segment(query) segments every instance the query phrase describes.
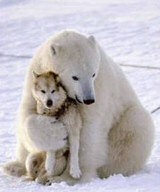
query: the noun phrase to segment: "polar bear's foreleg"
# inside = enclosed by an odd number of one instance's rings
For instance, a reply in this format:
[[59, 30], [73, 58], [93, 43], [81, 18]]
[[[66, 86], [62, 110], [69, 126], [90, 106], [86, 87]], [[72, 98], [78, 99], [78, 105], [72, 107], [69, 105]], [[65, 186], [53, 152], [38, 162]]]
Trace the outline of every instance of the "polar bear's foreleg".
[[[104, 137], [104, 134], [98, 134], [94, 134], [91, 126], [90, 121], [84, 125], [82, 125], [86, 128], [81, 130], [80, 140], [79, 159], [80, 166], [82, 173], [81, 178], [79, 179], [74, 179], [70, 174], [70, 158], [67, 162], [67, 166], [65, 170], [62, 175], [54, 177], [50, 179], [50, 183], [57, 183], [63, 181], [67, 182], [70, 185], [72, 185], [76, 183], [82, 183], [91, 181], [91, 179], [97, 176], [97, 171], [96, 173], [97, 168], [104, 164], [105, 162], [104, 154], [105, 152], [104, 151], [106, 147], [106, 137]], [[98, 120], [96, 123], [94, 120], [94, 126], [98, 126], [96, 127], [99, 128], [99, 124]], [[71, 148], [71, 144], [70, 142], [70, 146]], [[70, 157], [71, 159], [71, 155], [70, 153]]]
[[30, 139], [37, 148], [38, 149], [41, 151], [48, 151], [53, 150], [55, 151], [64, 147], [67, 143], [67, 132], [64, 126], [61, 122], [55, 121], [56, 120], [52, 117], [42, 115], [38, 115], [34, 114], [35, 115], [30, 115], [27, 119], [25, 123], [25, 128], [26, 126], [27, 133]]
[[108, 160], [105, 166], [99, 169], [99, 176], [102, 177], [107, 177], [112, 174], [117, 174], [119, 173], [127, 176], [132, 174], [138, 171], [143, 167], [151, 152], [153, 146], [154, 136], [154, 126], [151, 119], [150, 115], [141, 107], [132, 107], [126, 111], [120, 120], [119, 123], [112, 128], [109, 133], [109, 137], [108, 144], [109, 142], [108, 155]]

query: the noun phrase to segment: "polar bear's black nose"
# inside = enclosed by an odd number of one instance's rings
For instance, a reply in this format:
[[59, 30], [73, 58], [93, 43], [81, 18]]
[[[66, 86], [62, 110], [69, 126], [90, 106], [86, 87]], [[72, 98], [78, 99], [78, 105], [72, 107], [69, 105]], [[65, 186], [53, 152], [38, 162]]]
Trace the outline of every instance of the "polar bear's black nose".
[[53, 103], [51, 99], [47, 100], [47, 107], [51, 107]]
[[87, 100], [83, 100], [84, 103], [88, 105], [94, 103], [96, 101], [93, 99], [89, 99]]

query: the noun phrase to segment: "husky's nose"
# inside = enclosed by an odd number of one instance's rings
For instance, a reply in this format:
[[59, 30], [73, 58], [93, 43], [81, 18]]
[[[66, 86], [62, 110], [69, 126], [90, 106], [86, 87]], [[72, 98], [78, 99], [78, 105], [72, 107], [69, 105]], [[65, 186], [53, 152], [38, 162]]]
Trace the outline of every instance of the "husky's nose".
[[87, 100], [83, 100], [84, 103], [88, 105], [94, 103], [96, 101], [93, 99], [89, 99]]
[[47, 106], [47, 107], [51, 107], [53, 103], [51, 99], [47, 100], [47, 104], [46, 102]]

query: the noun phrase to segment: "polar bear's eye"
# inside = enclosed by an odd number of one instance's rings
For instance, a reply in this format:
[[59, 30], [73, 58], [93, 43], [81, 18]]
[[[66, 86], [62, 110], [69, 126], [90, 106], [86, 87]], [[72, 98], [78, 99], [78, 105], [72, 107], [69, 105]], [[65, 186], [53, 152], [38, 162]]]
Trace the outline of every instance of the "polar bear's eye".
[[80, 80], [79, 79], [78, 77], [74, 76], [72, 76], [72, 79], [76, 81]]
[[45, 94], [47, 92], [45, 90], [41, 90], [41, 92]]
[[94, 77], [95, 77], [95, 73], [91, 76]]

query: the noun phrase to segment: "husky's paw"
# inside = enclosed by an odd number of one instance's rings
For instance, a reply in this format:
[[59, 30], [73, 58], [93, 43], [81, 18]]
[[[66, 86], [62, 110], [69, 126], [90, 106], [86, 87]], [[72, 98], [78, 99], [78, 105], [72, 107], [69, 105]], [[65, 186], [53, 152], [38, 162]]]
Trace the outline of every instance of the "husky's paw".
[[82, 174], [80, 168], [78, 167], [74, 168], [76, 167], [72, 166], [70, 168], [70, 175], [75, 179], [79, 179], [80, 178]]
[[16, 161], [12, 161], [14, 162], [10, 162], [4, 165], [3, 166], [3, 171], [7, 174], [13, 176], [14, 176], [21, 177], [19, 176], [25, 175], [25, 172], [26, 174], [25, 166], [20, 163]]

